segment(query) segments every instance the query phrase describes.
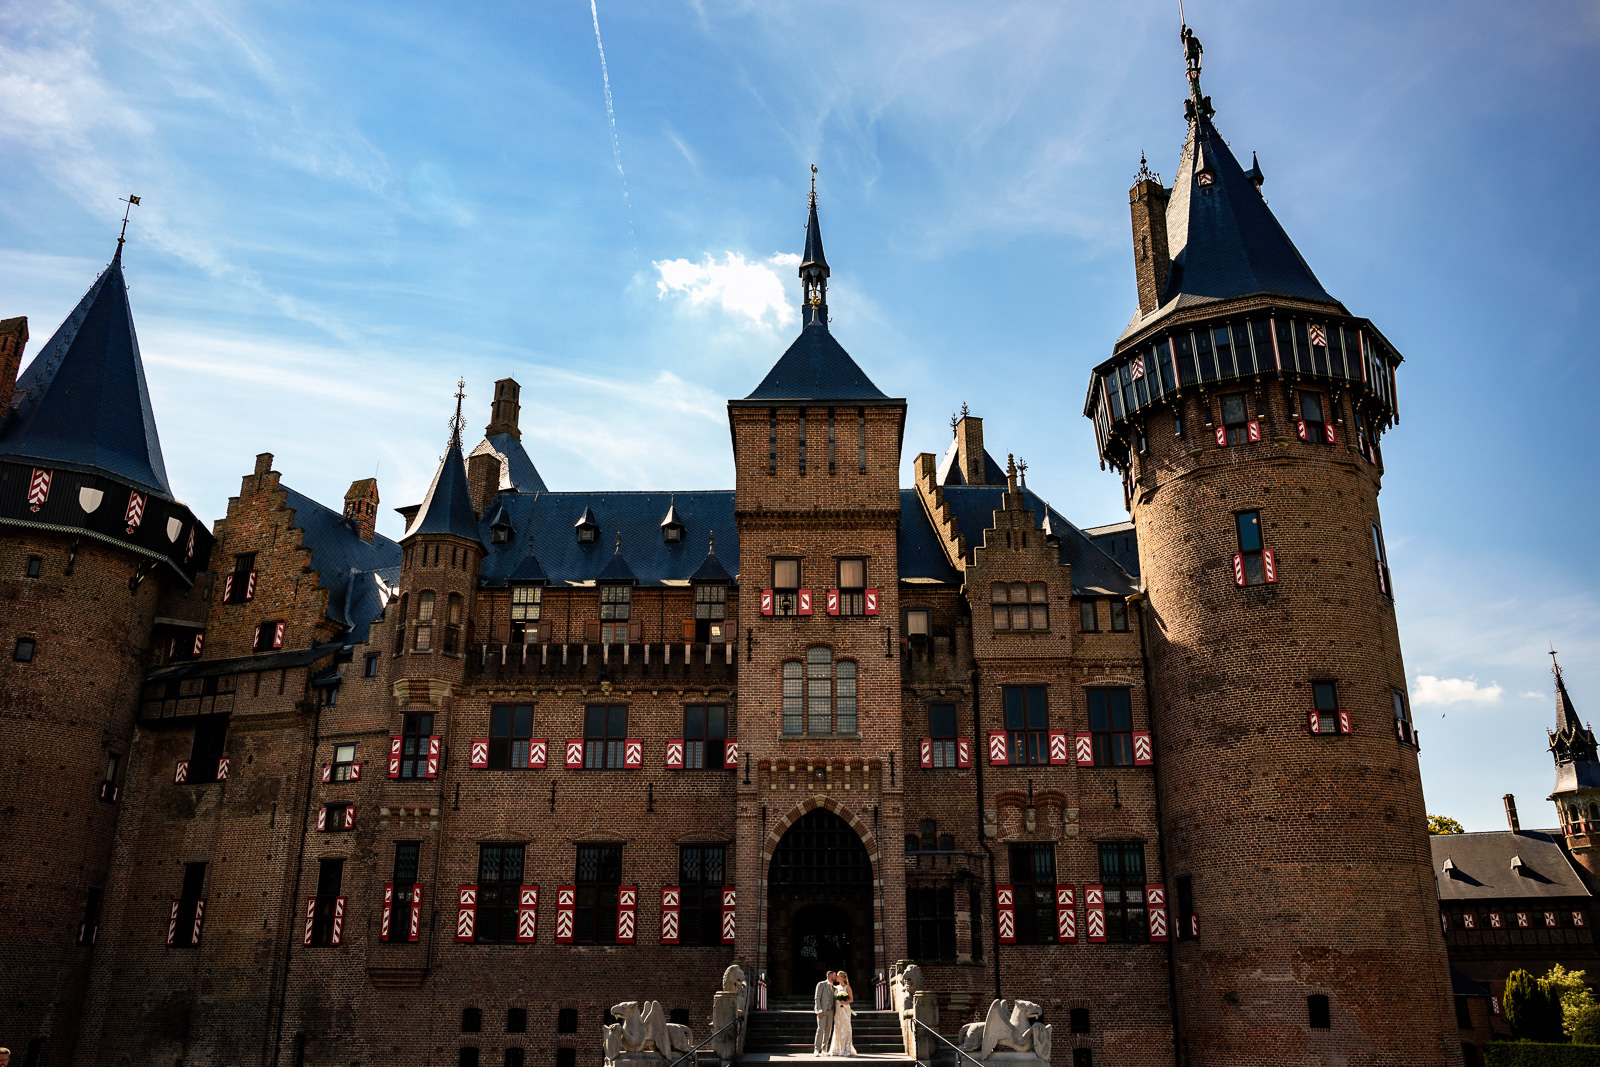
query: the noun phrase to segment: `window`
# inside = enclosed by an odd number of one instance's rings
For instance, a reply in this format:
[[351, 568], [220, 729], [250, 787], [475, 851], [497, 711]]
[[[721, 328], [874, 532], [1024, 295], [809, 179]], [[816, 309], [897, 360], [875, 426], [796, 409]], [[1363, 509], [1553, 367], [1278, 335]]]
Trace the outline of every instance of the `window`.
[[432, 626], [434, 615], [435, 595], [433, 591], [422, 591], [418, 597], [418, 608], [415, 639], [413, 647], [416, 652], [429, 652], [432, 647]]
[[585, 748], [584, 767], [588, 769], [621, 769], [624, 765], [624, 748], [628, 708], [624, 705], [589, 705], [585, 711]]
[[42, 557], [34, 555], [30, 555], [27, 559], [25, 570], [25, 576], [29, 578], [36, 578], [40, 577], [42, 569]]
[[324, 858], [319, 861], [319, 870], [313, 915], [311, 939], [312, 946], [330, 947], [335, 944], [333, 932], [335, 913], [342, 886], [342, 870], [344, 863], [343, 858]]
[[1312, 681], [1313, 707], [1315, 713], [1311, 716], [1312, 732], [1320, 734], [1335, 734], [1342, 733], [1336, 685], [1334, 681]]
[[866, 429], [865, 408], [858, 408], [858, 472], [864, 475], [867, 471], [866, 444]]
[[525, 1050], [521, 1047], [511, 1046], [504, 1049], [504, 1067], [525, 1067]]
[[256, 628], [253, 646], [253, 651], [258, 652], [275, 650], [283, 647], [285, 639], [285, 623], [281, 620], [262, 621]]
[[187, 780], [191, 784], [201, 784], [215, 782], [217, 778], [218, 763], [224, 752], [228, 722], [228, 715], [210, 715], [197, 718], [191, 752]]
[[347, 803], [335, 803], [325, 805], [322, 813], [320, 829], [326, 832], [343, 832], [347, 827], [347, 813], [351, 805]]
[[1234, 393], [1221, 396], [1222, 418], [1228, 445], [1237, 445], [1248, 441], [1247, 425], [1249, 421], [1246, 397], [1244, 393]]
[[1127, 632], [1129, 628], [1127, 613], [1127, 601], [1122, 598], [1112, 598], [1109, 600], [1111, 623], [1111, 631], [1116, 632]]
[[1322, 443], [1327, 441], [1326, 432], [1326, 422], [1322, 397], [1319, 393], [1302, 391], [1298, 395], [1301, 421], [1304, 425], [1304, 439], [1314, 443]]
[[356, 744], [336, 744], [331, 776], [333, 781], [341, 782], [350, 780], [357, 749]]
[[363, 673], [363, 677], [377, 677], [380, 657], [378, 653], [369, 653], [364, 656]]
[[488, 766], [492, 769], [522, 769], [528, 766], [533, 710], [532, 705], [492, 705], [491, 712]]
[[235, 554], [234, 566], [230, 582], [225, 583], [227, 591], [224, 603], [235, 604], [244, 603], [253, 598], [253, 575], [255, 568], [256, 553]]
[[801, 567], [799, 559], [774, 559], [772, 565], [774, 602], [773, 613], [780, 616], [793, 616], [799, 614], [799, 591], [801, 576]]
[[1392, 701], [1396, 718], [1397, 734], [1404, 740], [1412, 740], [1415, 735], [1405, 692], [1398, 688], [1391, 688]]
[[409, 918], [416, 893], [419, 869], [420, 842], [396, 842], [392, 873], [393, 899], [390, 941], [407, 941], [409, 937]]
[[768, 437], [769, 455], [768, 473], [776, 474], [777, 458], [777, 413], [775, 408], [769, 410], [769, 432]]
[[77, 945], [93, 945], [97, 938], [98, 918], [103, 896], [103, 889], [99, 887], [89, 887], [87, 894], [83, 919], [78, 930]]
[[1088, 1048], [1073, 1048], [1072, 1067], [1093, 1067], [1093, 1054], [1092, 1049]]
[[1081, 598], [1079, 602], [1080, 610], [1080, 624], [1082, 632], [1088, 633], [1097, 632], [1099, 628], [1098, 623], [1097, 598]]
[[952, 703], [933, 703], [928, 706], [929, 732], [932, 748], [932, 767], [937, 769], [957, 768], [956, 745], [956, 706]]
[[1192, 876], [1186, 874], [1177, 876], [1176, 883], [1176, 922], [1174, 932], [1175, 937], [1180, 940], [1192, 937], [1194, 933], [1194, 905]]
[[727, 710], [725, 705], [691, 705], [684, 708], [684, 768], [689, 769], [723, 769], [725, 765], [724, 743], [727, 735]]
[[718, 582], [695, 585], [695, 641], [699, 643], [722, 643], [726, 640], [724, 623], [726, 618], [728, 587]]
[[1380, 526], [1376, 521], [1370, 523], [1373, 540], [1375, 556], [1375, 567], [1380, 591], [1384, 596], [1393, 598], [1393, 591], [1389, 567], [1387, 563], [1386, 552]]
[[466, 1007], [462, 1009], [461, 1024], [461, 1033], [477, 1033], [482, 1031], [482, 1009], [475, 1007]]
[[1128, 766], [1133, 764], [1133, 756], [1130, 691], [1126, 688], [1092, 688], [1087, 691], [1089, 716], [1095, 766]]
[[1268, 582], [1264, 567], [1262, 537], [1259, 511], [1246, 511], [1235, 514], [1239, 549], [1244, 585], [1258, 585]]
[[578, 1014], [576, 1008], [560, 1008], [557, 1015], [557, 1034], [577, 1034], [578, 1022]]
[[798, 472], [805, 475], [807, 469], [807, 410], [801, 407], [798, 417]]
[[406, 713], [404, 718], [402, 740], [402, 755], [400, 779], [426, 778], [426, 764], [431, 741], [433, 718], [432, 713]]
[[783, 733], [791, 735], [804, 733], [819, 734], [853, 734], [857, 731], [856, 664], [848, 660], [834, 661], [831, 651], [823, 646], [808, 649], [806, 662], [789, 661], [783, 665]]
[[17, 639], [14, 649], [13, 660], [19, 662], [31, 662], [34, 657], [36, 646], [36, 639], [25, 637]]
[[1003, 705], [1011, 764], [1046, 764], [1048, 760], [1048, 719], [1045, 687], [1035, 686], [1022, 687], [1009, 686], [1003, 688]]
[[443, 651], [447, 653], [455, 653], [461, 650], [460, 636], [462, 627], [463, 607], [463, 599], [459, 594], [450, 593], [447, 600], [446, 630]]
[[527, 1033], [527, 1009], [523, 1007], [510, 1007], [507, 1011], [507, 1019], [505, 1029], [506, 1033]]
[[616, 939], [618, 888], [621, 882], [622, 845], [580, 845], [578, 849], [575, 880], [577, 892], [574, 941], [581, 943], [614, 943]]
[[680, 847], [680, 886], [682, 895], [680, 917], [680, 945], [721, 945], [721, 888], [725, 881], [725, 846], [684, 845]]
[[403, 593], [400, 598], [400, 608], [394, 635], [394, 645], [393, 650], [396, 655], [404, 650], [405, 628], [408, 620], [409, 600], [409, 594]]
[[845, 616], [859, 616], [865, 614], [866, 559], [839, 559], [837, 563], [838, 591], [839, 595], [839, 614]]
[[1001, 631], [1049, 630], [1047, 584], [1040, 582], [997, 582], [991, 584], [991, 599], [994, 630]]
[[1089, 1009], [1084, 1008], [1072, 1008], [1069, 1013], [1070, 1027], [1070, 1032], [1074, 1034], [1087, 1034], [1091, 1032]]
[[512, 641], [520, 643], [531, 643], [537, 639], [538, 628], [537, 624], [542, 616], [542, 585], [516, 584], [511, 587], [510, 616]]
[[955, 892], [952, 884], [937, 885], [911, 885], [907, 887], [907, 935], [910, 957], [919, 961], [955, 961], [957, 954], [955, 935]]
[[480, 1067], [480, 1049], [472, 1046], [461, 1046], [458, 1051], [458, 1067]]
[[204, 883], [207, 864], [203, 862], [184, 863], [184, 872], [173, 936], [170, 943], [175, 946], [184, 947], [198, 944], [198, 938], [194, 929], [196, 916], [204, 891]]
[[477, 882], [478, 890], [475, 940], [480, 943], [516, 942], [519, 892], [523, 879], [525, 846], [520, 844], [481, 844]]
[[1015, 893], [1016, 939], [1017, 944], [1049, 944], [1057, 942], [1054, 848], [1052, 844], [1030, 845], [1010, 845], [1010, 874]]
[[1101, 882], [1104, 888], [1107, 934], [1107, 941], [1143, 941], [1147, 939], [1144, 888], [1145, 872], [1143, 846], [1137, 843], [1115, 843], [1099, 845]]
[[909, 609], [906, 613], [906, 635], [913, 639], [921, 638], [926, 639], [931, 632], [930, 612], [926, 609]]
[[1467, 995], [1454, 995], [1455, 1012], [1458, 1028], [1463, 1029], [1473, 1029], [1470, 1007], [1470, 999]]
[[1331, 1029], [1331, 1014], [1329, 998], [1325, 995], [1319, 994], [1307, 995], [1308, 1026], [1314, 1029]]
[[104, 801], [114, 801], [118, 798], [119, 792], [117, 784], [117, 778], [120, 762], [120, 755], [114, 752], [108, 754], [104, 773], [99, 792], [99, 798]]
[[609, 584], [600, 587], [600, 617], [602, 621], [626, 621], [630, 618], [632, 586], [624, 584]]

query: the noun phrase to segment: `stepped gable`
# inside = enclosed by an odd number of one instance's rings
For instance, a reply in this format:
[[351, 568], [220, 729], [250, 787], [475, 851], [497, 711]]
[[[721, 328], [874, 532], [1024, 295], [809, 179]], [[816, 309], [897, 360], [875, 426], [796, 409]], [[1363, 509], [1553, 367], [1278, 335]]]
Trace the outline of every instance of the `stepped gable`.
[[[1024, 508], [1034, 511], [1038, 528], [1042, 529], [1047, 516], [1052, 535], [1060, 538], [1059, 561], [1071, 567], [1074, 596], [1126, 596], [1139, 591], [1139, 582], [1087, 534], [1045, 503], [1036, 493], [1023, 487]], [[1006, 485], [979, 487], [957, 486], [943, 488], [944, 499], [957, 522], [957, 528], [967, 535], [970, 553], [982, 542], [981, 533], [994, 525], [993, 512], [1002, 509]]]
[[366, 642], [369, 625], [380, 616], [400, 578], [401, 548], [395, 541], [375, 532], [370, 543], [363, 539], [348, 518], [285, 485], [286, 503], [294, 512], [293, 524], [302, 531], [302, 547], [310, 550], [319, 585], [328, 591], [328, 618], [348, 628], [348, 640], [353, 643]]
[[[951, 444], [939, 462], [937, 473], [937, 484], [941, 486], [962, 486], [967, 484], [961, 468], [960, 457], [960, 441], [952, 440]], [[985, 484], [1003, 486], [1006, 480], [1005, 471], [985, 448], [983, 455]]]
[[165, 467], [127, 295], [119, 248], [112, 261], [19, 378], [9, 411], [0, 424], [0, 458], [108, 476], [169, 501], [174, 500]]

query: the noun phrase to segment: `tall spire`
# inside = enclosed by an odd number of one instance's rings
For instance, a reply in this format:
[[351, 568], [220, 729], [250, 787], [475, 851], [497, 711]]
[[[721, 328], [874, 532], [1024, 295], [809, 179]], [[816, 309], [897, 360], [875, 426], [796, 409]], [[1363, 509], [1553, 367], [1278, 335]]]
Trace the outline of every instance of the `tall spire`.
[[826, 283], [831, 272], [825, 258], [817, 210], [816, 183], [817, 168], [814, 163], [811, 167], [812, 173], [806, 239], [799, 275], [803, 283], [803, 304], [802, 313], [804, 325], [827, 324]]
[[478, 543], [478, 521], [471, 501], [459, 434], [464, 421], [461, 413], [465, 382], [461, 380], [458, 384], [456, 412], [451, 421], [451, 433], [448, 447], [428, 491], [402, 541], [420, 534], [447, 534]]
[[1556, 730], [1550, 733], [1550, 748], [1558, 763], [1600, 760], [1600, 748], [1592, 731], [1584, 727], [1577, 715], [1570, 697], [1565, 687], [1561, 669], [1556, 659], [1556, 652], [1552, 649], [1552, 671], [1555, 680], [1556, 696]]
[[1185, 106], [1185, 116], [1191, 121], [1198, 119], [1210, 120], [1214, 113], [1209, 97], [1204, 96], [1200, 86], [1201, 62], [1203, 54], [1203, 47], [1199, 39], [1185, 23], [1181, 27], [1180, 35], [1184, 50], [1187, 76], [1190, 88], [1190, 94]]

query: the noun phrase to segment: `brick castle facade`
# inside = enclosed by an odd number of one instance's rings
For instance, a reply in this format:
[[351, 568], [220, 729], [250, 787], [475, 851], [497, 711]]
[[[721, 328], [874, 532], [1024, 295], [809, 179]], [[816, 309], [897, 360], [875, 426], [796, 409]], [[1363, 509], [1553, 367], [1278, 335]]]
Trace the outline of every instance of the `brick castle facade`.
[[1325, 292], [1220, 136], [1199, 85], [1199, 42], [1190, 42], [1189, 133], [1172, 187], [1143, 169], [1130, 195], [1139, 311], [1087, 388], [1102, 463], [1121, 476], [1131, 521], [1085, 530], [1050, 507], [986, 450], [982, 420], [964, 412], [946, 450], [915, 455], [911, 488], [899, 485], [907, 402], [883, 393], [828, 329], [826, 258], [813, 194], [803, 261], [801, 334], [748, 396], [728, 402], [736, 485], [728, 492], [551, 491], [521, 443], [517, 382], [497, 381], [484, 439], [468, 452], [460, 399], [445, 457], [398, 543], [375, 532], [378, 484], [362, 478], [335, 510], [293, 491], [263, 453], [210, 531], [178, 501], [165, 476], [118, 255], [19, 378], [26, 322], [0, 322], [0, 711], [15, 723], [7, 820], [0, 1034], [32, 1064], [597, 1064], [596, 1027], [617, 1000], [656, 999], [701, 1031], [722, 970], [738, 961], [778, 1000], [807, 993], [825, 967], [847, 969], [862, 995], [900, 959], [920, 962], [949, 1034], [1000, 996], [1037, 1000], [1055, 1029], [1054, 1064], [1460, 1064], [1377, 496], [1400, 356], [1379, 331]]

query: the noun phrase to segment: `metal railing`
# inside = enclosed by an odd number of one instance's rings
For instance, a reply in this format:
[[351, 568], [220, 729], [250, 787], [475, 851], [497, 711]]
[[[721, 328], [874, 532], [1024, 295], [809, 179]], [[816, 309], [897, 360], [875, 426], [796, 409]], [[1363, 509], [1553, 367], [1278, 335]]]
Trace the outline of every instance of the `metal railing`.
[[725, 1025], [676, 1059], [671, 1061], [666, 1067], [676, 1067], [695, 1056], [701, 1049], [715, 1041], [726, 1032], [731, 1029], [736, 1030], [735, 1051], [735, 1059], [738, 1059], [738, 1049], [737, 1032], [742, 1029], [743, 1018], [737, 1016], [735, 1020]]
[[[912, 1021], [915, 1027], [919, 1027], [941, 1043], [956, 1053], [958, 1060], [965, 1059], [977, 1067], [988, 1067], [984, 1063], [965, 1051], [922, 1021], [913, 1017]], [[916, 1062], [922, 1067], [925, 1063], [919, 1057]], [[909, 1051], [915, 1057], [915, 1048]], [[931, 1065], [932, 1057], [926, 1063]]]

